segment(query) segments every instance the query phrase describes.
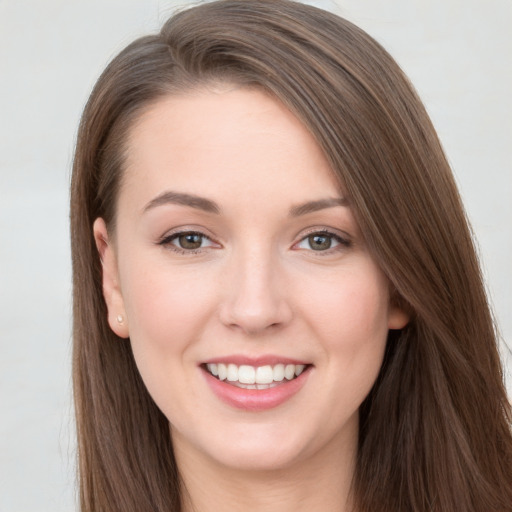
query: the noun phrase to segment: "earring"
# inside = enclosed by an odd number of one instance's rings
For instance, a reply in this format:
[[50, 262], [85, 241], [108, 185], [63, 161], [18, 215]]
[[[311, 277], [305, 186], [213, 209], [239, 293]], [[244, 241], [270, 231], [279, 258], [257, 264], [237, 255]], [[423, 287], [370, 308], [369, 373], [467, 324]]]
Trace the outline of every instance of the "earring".
[[124, 317], [122, 315], [118, 315], [117, 317], [117, 321], [120, 325], [121, 324], [124, 322]]

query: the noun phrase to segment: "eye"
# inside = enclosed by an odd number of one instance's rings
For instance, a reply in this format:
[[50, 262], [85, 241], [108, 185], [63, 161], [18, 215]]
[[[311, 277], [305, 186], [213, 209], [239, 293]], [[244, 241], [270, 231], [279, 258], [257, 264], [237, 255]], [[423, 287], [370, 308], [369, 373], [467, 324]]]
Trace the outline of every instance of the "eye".
[[193, 231], [185, 231], [181, 232], [177, 232], [163, 238], [159, 243], [160, 245], [167, 246], [174, 250], [184, 253], [189, 252], [196, 252], [207, 247], [211, 247], [215, 245], [212, 240], [202, 233]]
[[338, 235], [327, 231], [320, 231], [311, 233], [302, 239], [295, 247], [298, 249], [312, 250], [318, 252], [325, 252], [331, 249], [341, 248], [341, 246], [346, 247], [351, 246], [350, 241], [345, 239]]

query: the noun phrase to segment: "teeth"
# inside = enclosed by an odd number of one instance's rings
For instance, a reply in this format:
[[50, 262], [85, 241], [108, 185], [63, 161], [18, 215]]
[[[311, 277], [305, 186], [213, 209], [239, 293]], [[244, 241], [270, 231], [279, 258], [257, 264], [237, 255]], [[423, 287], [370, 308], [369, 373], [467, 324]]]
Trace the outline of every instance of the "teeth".
[[275, 366], [274, 366], [273, 370], [274, 376], [274, 381], [275, 381], [279, 382], [283, 380], [285, 376], [285, 367], [283, 364], [279, 364]]
[[239, 382], [245, 384], [254, 384], [256, 381], [256, 372], [254, 368], [250, 366], [244, 365], [243, 365], [239, 367]]
[[[222, 364], [218, 364], [218, 376], [219, 380], [226, 380], [227, 376], [227, 369], [226, 365]], [[211, 365], [214, 366], [216, 365]]]
[[262, 366], [257, 368], [256, 371], [255, 382], [259, 384], [269, 384], [274, 381], [273, 376], [273, 369], [271, 366], [267, 365], [268, 366]]
[[217, 376], [219, 375], [218, 366], [217, 364], [209, 364], [207, 365], [208, 369], [212, 375]]
[[295, 365], [292, 365], [290, 364], [285, 366], [284, 374], [286, 379], [289, 380], [293, 379], [293, 378], [295, 374]]
[[235, 382], [238, 381], [238, 366], [237, 366], [233, 364], [229, 364], [227, 367], [227, 380], [231, 382]]
[[208, 370], [212, 375], [217, 376], [221, 381], [226, 380], [230, 382], [237, 382], [252, 388], [252, 385], [256, 385], [260, 384], [265, 385], [283, 381], [284, 379], [291, 380], [301, 374], [304, 370], [306, 365], [280, 364], [273, 366], [268, 365], [256, 367], [245, 365], [238, 366], [233, 364], [226, 364], [220, 363], [218, 364], [210, 363], [206, 365]]

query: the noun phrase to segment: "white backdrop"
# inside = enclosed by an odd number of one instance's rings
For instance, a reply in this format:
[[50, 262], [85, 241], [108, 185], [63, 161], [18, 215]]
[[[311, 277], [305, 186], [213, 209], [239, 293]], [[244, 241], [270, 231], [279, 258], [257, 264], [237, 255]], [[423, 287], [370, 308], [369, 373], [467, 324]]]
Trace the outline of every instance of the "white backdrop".
[[[58, 512], [75, 510], [74, 449], [70, 375], [70, 263], [68, 233], [68, 184], [75, 135], [80, 113], [96, 78], [112, 56], [135, 37], [156, 29], [176, 7], [187, 3], [159, 0], [0, 0], [0, 412], [0, 512]], [[512, 73], [510, 62], [512, 51], [512, 2], [508, 0], [344, 0], [310, 2], [322, 7], [334, 9], [369, 32], [391, 52], [414, 82], [432, 117], [452, 165], [480, 245], [484, 272], [504, 339], [512, 346], [512, 156]]]

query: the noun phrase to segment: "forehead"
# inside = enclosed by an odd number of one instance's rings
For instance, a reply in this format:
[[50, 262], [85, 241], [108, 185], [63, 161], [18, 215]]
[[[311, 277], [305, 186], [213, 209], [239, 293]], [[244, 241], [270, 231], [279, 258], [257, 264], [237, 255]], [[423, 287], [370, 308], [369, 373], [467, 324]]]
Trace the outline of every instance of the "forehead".
[[140, 116], [129, 132], [125, 173], [123, 188], [133, 196], [132, 201], [147, 200], [167, 189], [222, 198], [230, 193], [261, 201], [262, 194], [268, 198], [276, 192], [284, 199], [302, 201], [305, 193], [314, 196], [338, 195], [340, 187], [321, 149], [304, 125], [283, 105], [262, 91], [250, 89], [227, 89], [195, 92], [187, 95], [168, 96], [154, 104]]

